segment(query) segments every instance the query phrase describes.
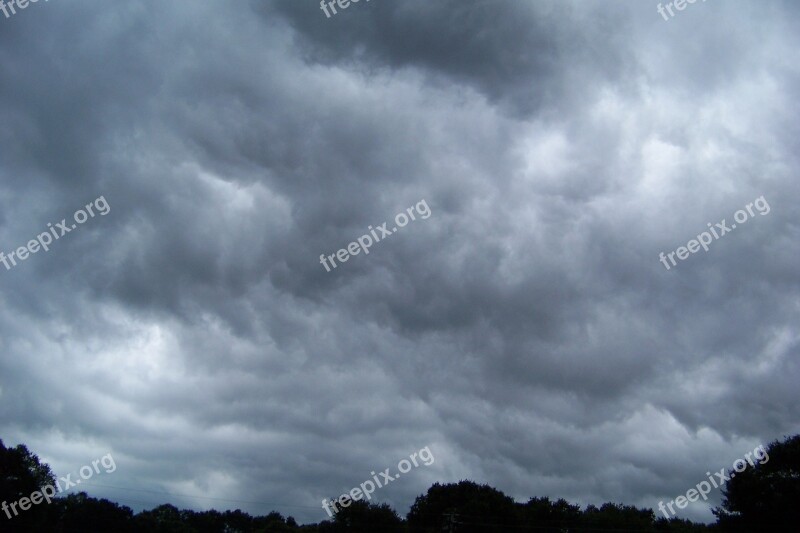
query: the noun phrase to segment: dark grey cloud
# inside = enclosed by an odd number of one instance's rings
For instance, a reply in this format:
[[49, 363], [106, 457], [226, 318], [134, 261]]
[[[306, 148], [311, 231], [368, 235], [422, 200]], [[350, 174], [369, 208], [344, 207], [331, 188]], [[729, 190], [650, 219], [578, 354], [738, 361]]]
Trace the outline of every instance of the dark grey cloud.
[[[631, 19], [622, 15], [622, 4], [613, 1], [600, 6], [559, 4], [552, 2], [439, 1], [376, 2], [352, 5], [328, 19], [321, 15], [320, 5], [313, 2], [280, 2], [263, 4], [261, 9], [265, 17], [273, 17], [276, 12], [286, 16], [297, 31], [295, 42], [307, 60], [329, 64], [349, 63], [358, 70], [371, 72], [419, 68], [434, 86], [470, 86], [478, 90], [491, 101], [527, 115], [537, 111], [546, 115], [567, 109], [586, 88], [578, 86], [589, 79], [596, 83], [619, 81], [632, 64], [634, 56], [632, 49], [622, 46], [609, 30], [630, 30]], [[592, 46], [602, 39], [604, 47]]]
[[[10, 271], [0, 268], [0, 438], [25, 442], [64, 473], [112, 450], [119, 469], [92, 490], [137, 508], [164, 501], [164, 490], [177, 505], [283, 511], [307, 522], [325, 518], [318, 501], [348, 489], [426, 445], [437, 460], [375, 494], [402, 512], [432, 482], [469, 478], [493, 484], [520, 499], [542, 494], [595, 504], [610, 500], [648, 506], [677, 495], [762, 442], [798, 431], [798, 149], [797, 7], [792, 2], [695, 4], [666, 23], [647, 2], [359, 2], [327, 20], [316, 2], [145, 2], [115, 5], [86, 1], [39, 3], [0, 23], [0, 250], [8, 253], [102, 194], [112, 208]], [[771, 208], [667, 272], [657, 254], [672, 251], [763, 194]], [[330, 273], [318, 261], [424, 198], [432, 211]], [[684, 516], [709, 520], [707, 506], [695, 505]]]

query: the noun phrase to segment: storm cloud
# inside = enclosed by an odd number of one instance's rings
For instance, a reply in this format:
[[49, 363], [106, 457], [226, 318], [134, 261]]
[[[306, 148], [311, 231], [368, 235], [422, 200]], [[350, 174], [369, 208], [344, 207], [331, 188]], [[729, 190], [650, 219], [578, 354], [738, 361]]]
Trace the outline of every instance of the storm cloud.
[[[138, 509], [169, 501], [185, 507], [279, 511], [310, 523], [326, 518], [319, 501], [338, 495], [427, 445], [437, 459], [373, 495], [402, 513], [431, 483], [470, 479], [491, 484], [522, 501], [532, 496], [563, 497], [580, 504], [614, 501], [649, 507], [677, 495], [760, 444], [799, 431], [800, 245], [799, 6], [790, 0], [696, 2], [666, 22], [647, 1], [383, 0], [355, 3], [328, 19], [314, 0], [106, 2], [75, 0], [36, 3], [0, 22], [0, 251], [8, 254], [102, 195], [111, 208], [0, 275], [0, 437], [8, 444], [25, 443], [59, 472], [65, 472], [112, 452], [118, 470], [81, 488]], [[319, 254], [331, 254], [424, 198], [432, 212], [328, 273]], [[762, 195], [771, 208], [667, 271], [658, 254], [671, 252]], [[709, 521], [711, 501], [692, 504], [678, 516]]]

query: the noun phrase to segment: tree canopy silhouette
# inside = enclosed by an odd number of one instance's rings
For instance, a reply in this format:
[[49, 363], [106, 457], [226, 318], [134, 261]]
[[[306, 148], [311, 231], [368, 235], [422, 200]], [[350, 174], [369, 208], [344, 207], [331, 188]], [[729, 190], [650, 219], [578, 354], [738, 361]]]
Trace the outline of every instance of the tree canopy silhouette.
[[780, 442], [776, 441], [769, 444], [766, 449], [767, 460], [758, 462], [739, 473], [727, 482], [723, 490], [724, 499], [721, 507], [714, 510], [720, 525], [725, 531], [755, 531], [766, 526], [773, 532], [797, 532], [800, 528], [800, 434]]
[[[57, 497], [49, 504], [34, 505], [10, 519], [0, 512], [0, 531], [11, 533], [50, 531], [57, 533], [132, 533], [142, 531], [154, 533], [495, 533], [518, 532], [540, 533], [645, 532], [699, 533], [705, 531], [736, 532], [753, 531], [796, 532], [800, 522], [800, 440], [800, 435], [773, 443], [766, 448], [768, 459], [744, 470], [723, 487], [723, 507], [713, 510], [719, 522], [710, 526], [676, 518], [656, 517], [653, 510], [615, 503], [606, 503], [598, 507], [590, 505], [583, 509], [562, 499], [532, 498], [523, 504], [491, 486], [466, 480], [448, 484], [436, 483], [416, 499], [404, 520], [388, 505], [355, 500], [347, 507], [342, 507], [332, 520], [300, 526], [293, 519], [276, 512], [254, 517], [243, 511], [202, 511], [182, 510], [168, 503], [137, 513], [124, 505], [80, 493]], [[7, 449], [0, 440], [0, 502], [14, 502], [56, 481], [52, 471], [23, 445]]]
[[[7, 448], [0, 439], [0, 503], [5, 502], [11, 503], [29, 495], [46, 485], [55, 485], [55, 477], [48, 465], [40, 462], [38, 457], [21, 444], [13, 448]], [[52, 520], [49, 514], [53, 511], [44, 505], [36, 505], [25, 511], [17, 510], [17, 515], [13, 516], [14, 525], [19, 532], [40, 531]], [[8, 520], [5, 512], [0, 512], [0, 525]], [[4, 527], [0, 526], [0, 531], [6, 531]], [[15, 514], [9, 509], [8, 514]]]
[[378, 531], [389, 533], [403, 533], [405, 530], [403, 521], [388, 504], [372, 504], [361, 500], [351, 501], [350, 506], [340, 508], [339, 512], [335, 515], [332, 523], [325, 523], [319, 528], [320, 533], [370, 533]]

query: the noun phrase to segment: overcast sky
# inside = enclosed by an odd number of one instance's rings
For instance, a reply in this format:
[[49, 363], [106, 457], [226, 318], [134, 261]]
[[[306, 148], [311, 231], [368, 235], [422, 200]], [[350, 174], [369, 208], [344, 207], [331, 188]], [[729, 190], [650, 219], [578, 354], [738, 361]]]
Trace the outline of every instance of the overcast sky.
[[[696, 2], [664, 21], [654, 0], [363, 0], [327, 18], [316, 0], [57, 0], [32, 4], [8, 18], [0, 14], [0, 249], [6, 256], [102, 195], [110, 207], [9, 270], [0, 265], [0, 437], [7, 445], [26, 444], [63, 476], [111, 451], [118, 467], [82, 488], [140, 510], [166, 502], [196, 509], [238, 507], [259, 515], [273, 509], [307, 523], [328, 518], [320, 505], [428, 445], [435, 458], [374, 494], [401, 513], [433, 483], [468, 479], [490, 484], [523, 502], [533, 496], [563, 497], [582, 506], [610, 501], [649, 507], [674, 498], [762, 443], [800, 432], [800, 225], [800, 33], [800, 5], [794, 0]], [[331, 254], [424, 199], [432, 211], [329, 272], [319, 256]], [[667, 270], [658, 259], [763, 197], [769, 208]], [[707, 521], [720, 493], [694, 504], [678, 516]]]

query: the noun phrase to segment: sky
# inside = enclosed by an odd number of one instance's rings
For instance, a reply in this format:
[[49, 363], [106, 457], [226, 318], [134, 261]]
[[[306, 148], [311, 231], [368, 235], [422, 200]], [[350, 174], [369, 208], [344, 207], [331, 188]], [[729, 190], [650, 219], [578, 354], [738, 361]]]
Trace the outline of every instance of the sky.
[[[435, 459], [374, 492], [372, 502], [391, 504], [401, 515], [430, 485], [467, 479], [490, 484], [522, 502], [539, 495], [595, 506], [609, 501], [652, 508], [681, 494], [760, 445], [800, 432], [800, 225], [800, 33], [800, 6], [795, 0], [697, 2], [661, 16], [652, 0], [362, 0], [327, 16], [315, 0], [52, 0], [0, 17], [0, 251], [18, 262], [0, 267], [0, 437], [6, 445], [26, 444], [62, 476], [111, 452], [118, 468], [87, 481], [80, 489], [141, 510], [167, 502], [190, 509], [242, 509], [258, 515], [275, 510], [307, 523], [327, 519], [320, 501], [348, 491], [427, 446]], [[709, 522], [722, 494], [716, 490], [677, 515]]]

